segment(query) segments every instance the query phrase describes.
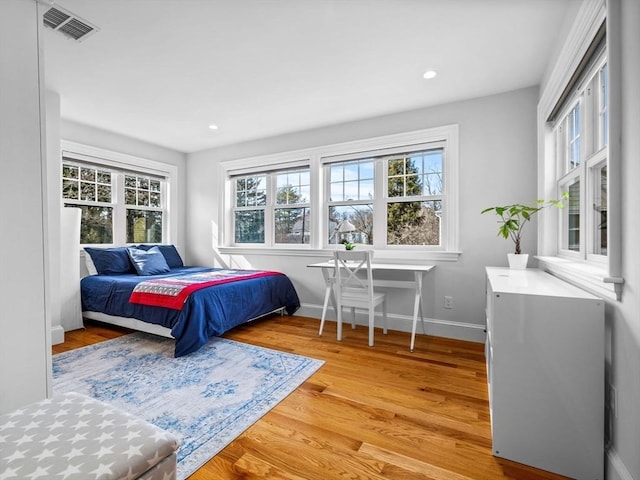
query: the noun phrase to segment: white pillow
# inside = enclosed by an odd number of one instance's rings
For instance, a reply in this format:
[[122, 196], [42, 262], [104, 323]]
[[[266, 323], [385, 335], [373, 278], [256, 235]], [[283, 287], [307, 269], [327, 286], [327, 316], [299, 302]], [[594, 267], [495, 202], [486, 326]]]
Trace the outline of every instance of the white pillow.
[[98, 273], [90, 254], [88, 254], [85, 250], [84, 252], [85, 262], [89, 275], [97, 275]]

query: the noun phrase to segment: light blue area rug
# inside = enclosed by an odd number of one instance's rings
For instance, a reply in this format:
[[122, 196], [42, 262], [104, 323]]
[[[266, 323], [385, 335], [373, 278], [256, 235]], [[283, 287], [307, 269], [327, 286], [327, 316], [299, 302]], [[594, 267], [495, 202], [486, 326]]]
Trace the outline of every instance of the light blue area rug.
[[174, 342], [170, 339], [138, 332], [119, 338], [53, 356], [53, 394], [73, 391], [93, 397], [133, 414], [171, 432], [181, 440], [178, 455], [178, 479], [186, 478], [215, 455], [247, 428], [293, 391], [322, 365], [322, 361], [218, 338], [213, 339], [198, 351], [180, 358], [173, 358]]

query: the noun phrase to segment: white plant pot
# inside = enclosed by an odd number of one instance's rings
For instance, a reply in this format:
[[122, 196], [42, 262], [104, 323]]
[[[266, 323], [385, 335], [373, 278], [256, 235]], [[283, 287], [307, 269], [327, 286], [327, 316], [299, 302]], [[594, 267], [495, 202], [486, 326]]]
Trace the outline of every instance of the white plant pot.
[[509, 253], [508, 258], [509, 268], [518, 270], [522, 270], [527, 268], [528, 259], [529, 255], [527, 254], [513, 254]]

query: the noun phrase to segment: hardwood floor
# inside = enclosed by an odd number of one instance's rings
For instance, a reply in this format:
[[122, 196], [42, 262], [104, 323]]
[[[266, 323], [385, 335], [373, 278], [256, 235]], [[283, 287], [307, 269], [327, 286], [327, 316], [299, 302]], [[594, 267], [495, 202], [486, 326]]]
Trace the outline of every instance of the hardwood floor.
[[[360, 325], [355, 331], [346, 326], [342, 343], [335, 340], [335, 323], [328, 321], [323, 338], [317, 335], [319, 321], [310, 317], [274, 317], [238, 327], [224, 336], [229, 339], [322, 359], [326, 363], [301, 386], [191, 476], [190, 480], [234, 479], [381, 479], [482, 480], [511, 479], [524, 480], [559, 479], [563, 477], [492, 456], [484, 350], [482, 344], [418, 335], [414, 354], [408, 351], [409, 333], [391, 331], [386, 336], [376, 329], [376, 347], [367, 347], [367, 329]], [[128, 330], [87, 322], [87, 329], [67, 333], [65, 343], [53, 347], [53, 354], [123, 335]]]

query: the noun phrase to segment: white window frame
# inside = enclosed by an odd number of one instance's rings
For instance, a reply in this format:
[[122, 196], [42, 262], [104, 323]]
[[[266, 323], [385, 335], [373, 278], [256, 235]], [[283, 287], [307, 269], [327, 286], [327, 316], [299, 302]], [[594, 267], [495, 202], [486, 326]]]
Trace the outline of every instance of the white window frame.
[[[575, 23], [553, 69], [543, 86], [538, 108], [538, 132], [541, 145], [538, 164], [538, 193], [540, 198], [559, 198], [561, 183], [556, 157], [554, 130], [547, 120], [597, 34], [602, 24], [606, 21], [606, 59], [608, 71], [609, 95], [609, 143], [606, 156], [608, 163], [607, 229], [608, 233], [607, 256], [589, 254], [584, 249], [577, 257], [560, 249], [561, 214], [552, 209], [540, 213], [538, 236], [538, 256], [540, 267], [596, 295], [613, 300], [620, 300], [624, 281], [621, 277], [621, 244], [620, 145], [612, 140], [619, 137], [621, 99], [619, 93], [620, 57], [611, 53], [619, 50], [619, 10], [609, 11], [605, 0], [587, 0], [581, 8]], [[584, 180], [592, 171], [602, 160], [600, 144], [595, 142], [592, 146], [593, 155], [588, 158], [583, 156]], [[583, 218], [584, 232], [580, 240], [586, 244], [594, 240], [587, 236], [586, 224], [593, 221], [589, 211], [583, 210], [587, 213]], [[592, 124], [599, 131], [590, 133], [590, 140], [600, 142], [599, 120]], [[594, 198], [583, 193], [581, 201], [590, 206]], [[581, 182], [581, 191], [592, 190], [596, 186]], [[596, 105], [588, 114], [598, 117], [599, 113]]]
[[[441, 227], [440, 238], [442, 242], [438, 245], [400, 245], [388, 244], [387, 233], [387, 208], [390, 203], [405, 202], [417, 202], [440, 201], [443, 205], [442, 212], [446, 211], [444, 205], [447, 191], [444, 184], [447, 176], [446, 163], [447, 148], [445, 142], [441, 141], [394, 148], [393, 154], [388, 148], [380, 151], [368, 151], [360, 154], [346, 156], [347, 158], [335, 157], [328, 161], [323, 162], [323, 175], [325, 179], [324, 186], [326, 199], [330, 198], [330, 186], [329, 169], [332, 164], [370, 160], [374, 168], [374, 197], [370, 202], [363, 199], [353, 200], [326, 201], [323, 207], [325, 225], [328, 225], [328, 209], [331, 205], [336, 207], [371, 203], [373, 211], [373, 222], [374, 240], [372, 245], [366, 245], [358, 244], [359, 248], [379, 250], [395, 250], [446, 251], [444, 239], [442, 232], [442, 226], [449, 218], [444, 218], [440, 223]], [[423, 195], [404, 197], [390, 197], [388, 191], [388, 175], [387, 160], [395, 153], [407, 154], [425, 151], [430, 150], [442, 150], [443, 162], [443, 194], [433, 196]], [[338, 248], [333, 242], [329, 242], [329, 235], [323, 239], [323, 248], [333, 249]]]
[[[163, 177], [162, 188], [161, 192], [164, 212], [163, 219], [163, 244], [176, 243], [178, 237], [177, 216], [178, 209], [177, 202], [177, 187], [178, 171], [177, 166], [82, 144], [61, 139], [61, 148], [60, 159], [64, 158], [81, 163], [89, 163], [97, 166], [143, 176]], [[116, 175], [112, 185], [112, 204], [114, 208], [113, 243], [107, 244], [89, 244], [85, 246], [104, 247], [127, 245], [125, 217], [127, 208], [144, 209], [146, 207], [130, 206], [124, 204], [124, 185], [118, 185], [120, 175]], [[60, 191], [61, 204], [65, 203]], [[118, 222], [116, 218], [123, 218], [122, 222]]]
[[[303, 167], [298, 166], [282, 170], [278, 169], [273, 171], [267, 170], [244, 174], [235, 176], [230, 179], [230, 188], [233, 201], [231, 208], [231, 217], [230, 244], [236, 247], [297, 248], [309, 248], [309, 243], [277, 243], [275, 236], [275, 228], [276, 210], [281, 209], [306, 208], [310, 208], [310, 201], [292, 204], [281, 204], [277, 203], [277, 178], [280, 174], [303, 170], [311, 170], [307, 167]], [[259, 211], [263, 211], [264, 219], [264, 243], [235, 242], [235, 213], [242, 211]], [[242, 206], [238, 207], [236, 204], [237, 192], [237, 184], [236, 180], [257, 177], [264, 177], [265, 181], [265, 192], [266, 200], [264, 205], [248, 206]]]
[[[421, 246], [375, 246], [376, 258], [415, 261], [417, 249], [421, 251], [421, 259], [425, 261], [455, 261], [459, 258], [458, 197], [458, 125], [448, 125], [439, 127], [354, 141], [268, 155], [220, 162], [220, 189], [225, 193], [219, 206], [217, 231], [220, 247], [219, 252], [223, 254], [270, 254], [307, 255], [322, 254], [331, 248], [326, 244], [327, 234], [327, 215], [325, 211], [327, 197], [325, 176], [323, 165], [332, 161], [366, 156], [371, 152], [398, 151], [402, 149], [412, 150], [414, 146], [440, 144], [445, 146], [443, 158], [444, 182], [443, 214], [447, 217], [443, 219], [442, 244], [438, 249]], [[309, 165], [311, 182], [311, 216], [313, 220], [310, 245], [279, 244], [275, 245], [234, 245], [233, 215], [234, 197], [233, 176], [294, 168]], [[379, 191], [384, 192], [383, 176], [378, 174]], [[384, 196], [378, 195], [379, 201], [385, 201]]]
[[[576, 88], [575, 97], [560, 113], [559, 119], [553, 127], [554, 139], [557, 143], [555, 150], [558, 176], [557, 183], [558, 197], [569, 190], [569, 186], [579, 179], [580, 184], [580, 218], [579, 233], [580, 245], [577, 251], [568, 249], [567, 231], [569, 220], [570, 209], [566, 208], [561, 212], [558, 239], [558, 255], [576, 261], [584, 261], [607, 265], [607, 255], [596, 254], [594, 245], [596, 229], [591, 207], [595, 205], [596, 197], [597, 180], [594, 176], [594, 171], [598, 167], [608, 163], [608, 145], [601, 146], [602, 133], [600, 128], [601, 118], [600, 72], [606, 64], [606, 55], [603, 51], [586, 73], [584, 81]], [[579, 141], [579, 158], [574, 160], [572, 153], [572, 140], [570, 127], [575, 110], [579, 108], [580, 122], [580, 130], [575, 138]]]

